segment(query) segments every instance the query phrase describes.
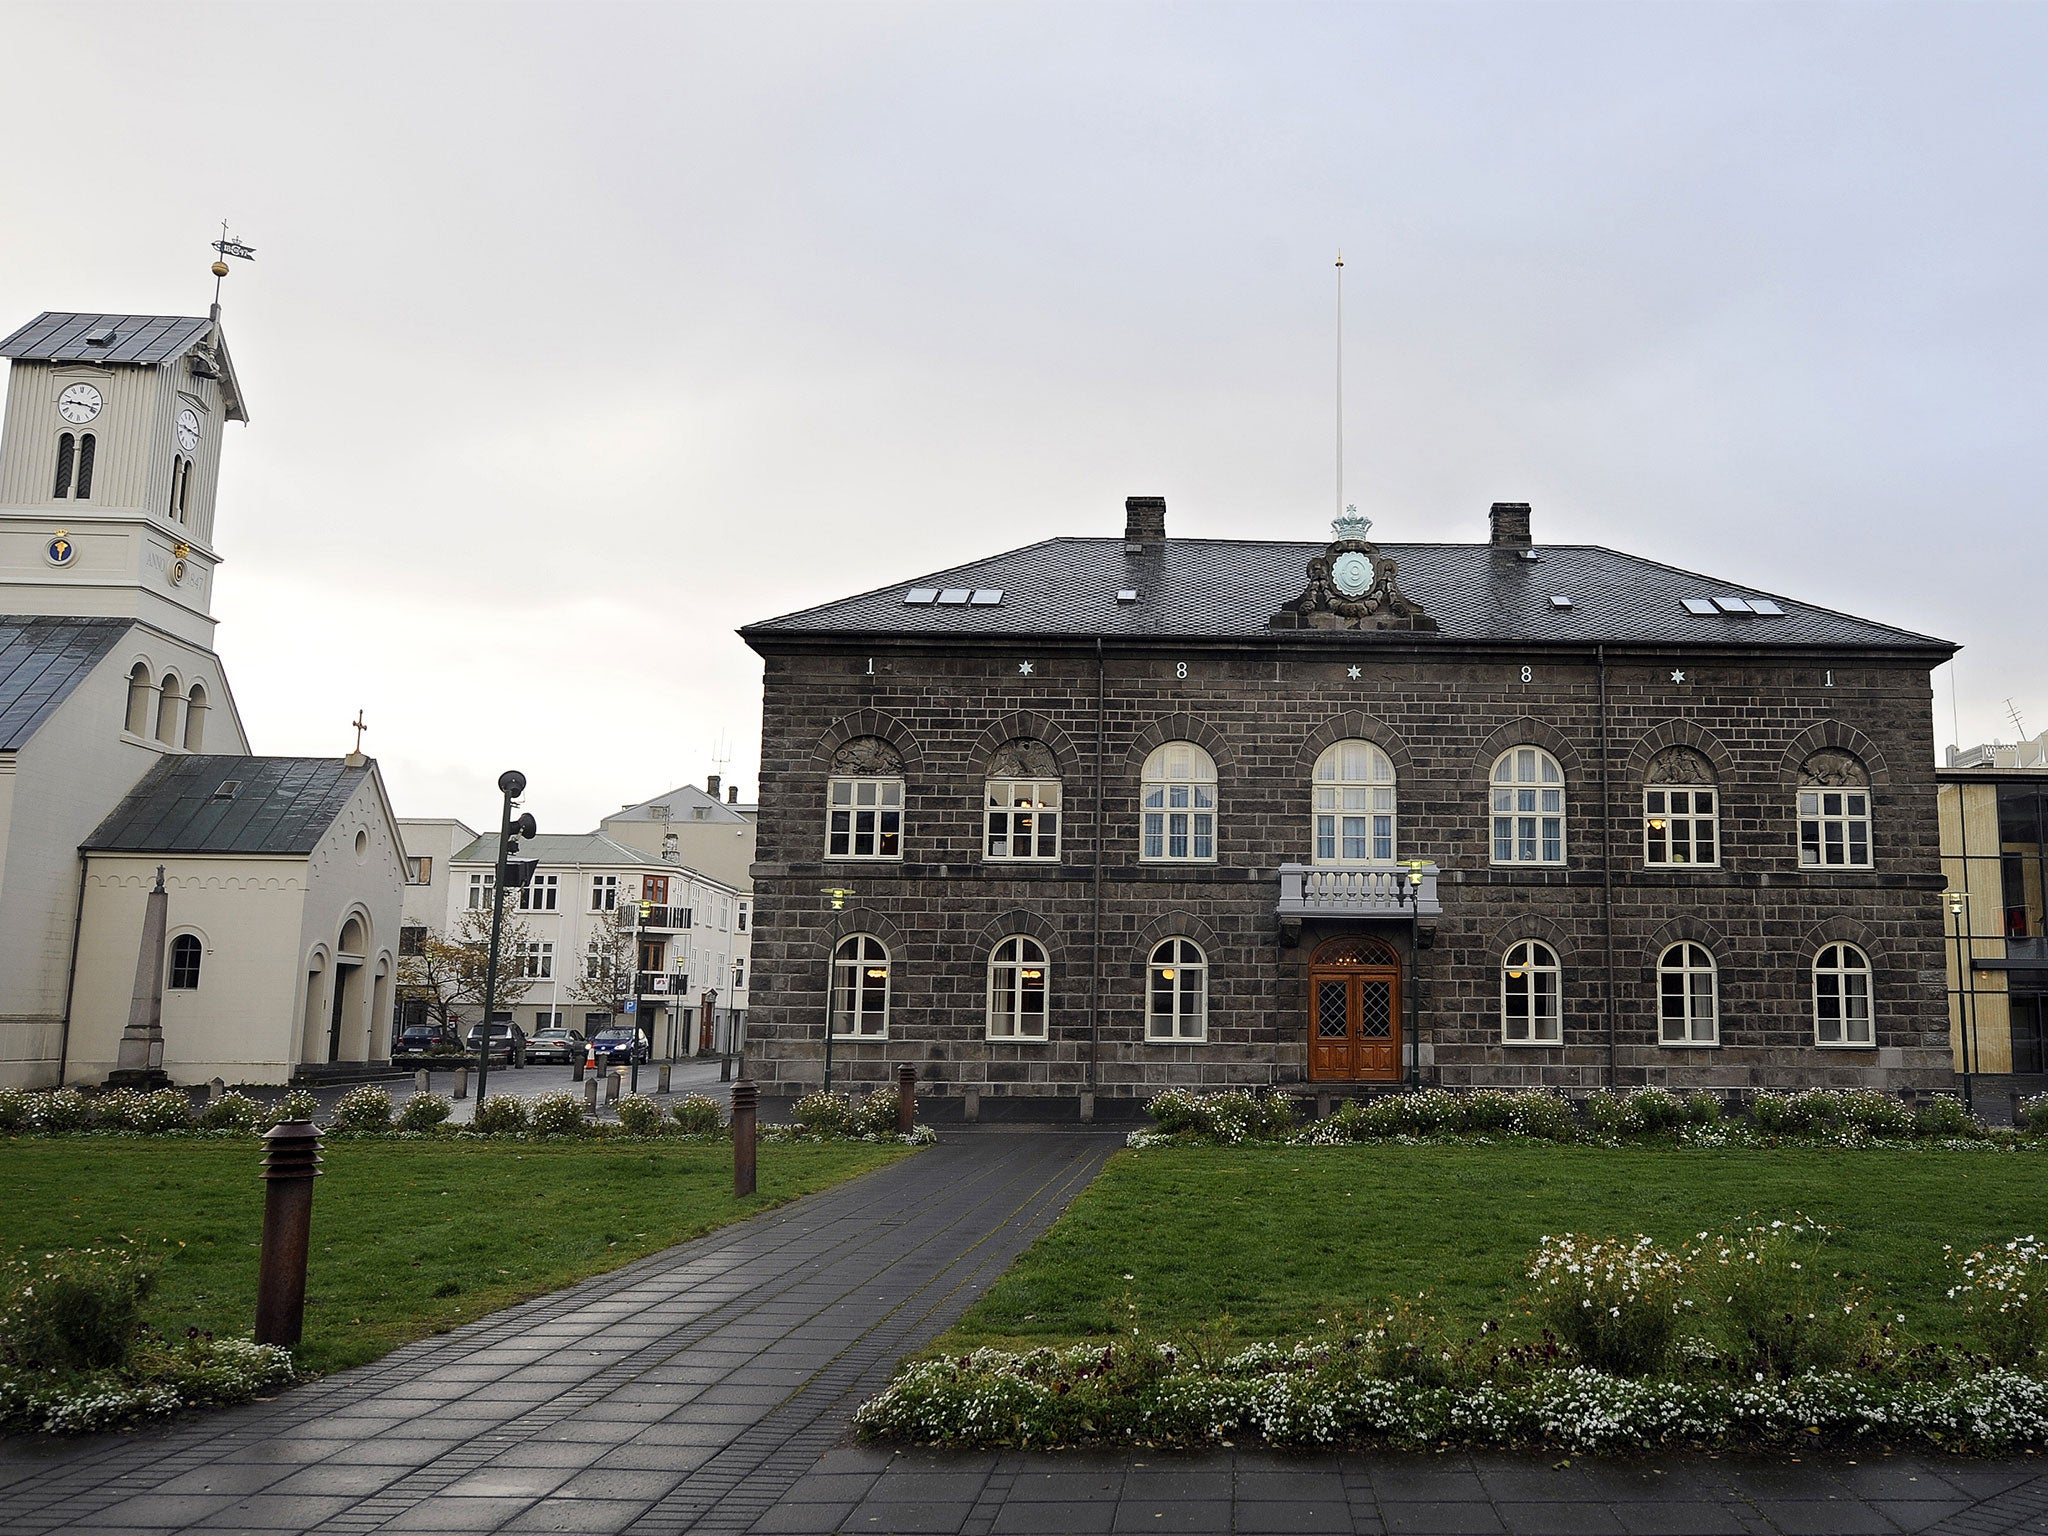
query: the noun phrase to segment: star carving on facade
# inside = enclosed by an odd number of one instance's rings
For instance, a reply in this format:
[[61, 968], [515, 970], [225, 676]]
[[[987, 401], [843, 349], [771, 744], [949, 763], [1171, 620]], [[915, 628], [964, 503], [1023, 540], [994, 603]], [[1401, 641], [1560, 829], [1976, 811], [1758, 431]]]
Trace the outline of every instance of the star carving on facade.
[[1673, 670], [1671, 674], [1671, 681], [1674, 683], [1684, 683], [1686, 680], [1686, 673], [1682, 670]]
[[1034, 671], [1034, 663], [1030, 661], [1023, 661], [1018, 664], [1018, 669], [1019, 675], [1028, 676], [1033, 675]]
[[1362, 674], [1361, 666], [1353, 665], [1348, 668], [1348, 677], [1353, 680], [1357, 680], [1361, 678]]

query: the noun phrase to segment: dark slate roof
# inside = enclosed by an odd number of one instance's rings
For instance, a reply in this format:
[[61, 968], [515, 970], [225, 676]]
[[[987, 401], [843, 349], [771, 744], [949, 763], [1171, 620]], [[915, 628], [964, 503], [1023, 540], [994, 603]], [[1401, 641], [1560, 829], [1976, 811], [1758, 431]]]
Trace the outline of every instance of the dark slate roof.
[[[101, 362], [151, 365], [179, 357], [208, 336], [214, 322], [203, 317], [123, 315], [46, 312], [0, 341], [0, 357], [60, 362]], [[110, 344], [89, 344], [85, 337], [102, 329], [112, 329], [116, 335]]]
[[24, 747], [36, 731], [133, 625], [127, 618], [0, 617], [0, 751], [16, 751]]
[[[740, 634], [762, 642], [813, 635], [920, 637], [1080, 636], [1233, 639], [1272, 635], [1267, 620], [1305, 590], [1307, 563], [1327, 547], [1322, 543], [1175, 539], [1132, 556], [1121, 538], [1060, 538], [748, 626]], [[1886, 647], [1956, 649], [1947, 642], [1596, 546], [1538, 544], [1532, 561], [1513, 549], [1483, 544], [1383, 544], [1379, 551], [1397, 562], [1399, 589], [1439, 624], [1440, 638], [1454, 642], [1605, 643], [1688, 646]], [[1785, 610], [1782, 617], [1693, 615], [1684, 598], [1771, 597]], [[1000, 589], [998, 605], [905, 605], [905, 592], [917, 587]], [[1411, 630], [1280, 632], [1359, 644], [1428, 640]], [[1138, 591], [1136, 602], [1117, 601], [1125, 587]], [[1569, 609], [1552, 604], [1554, 595], [1572, 599]]]
[[[162, 758], [81, 846], [87, 852], [309, 855], [371, 770], [367, 765], [351, 766], [342, 759], [192, 755]], [[230, 797], [217, 794], [230, 780], [237, 786]]]

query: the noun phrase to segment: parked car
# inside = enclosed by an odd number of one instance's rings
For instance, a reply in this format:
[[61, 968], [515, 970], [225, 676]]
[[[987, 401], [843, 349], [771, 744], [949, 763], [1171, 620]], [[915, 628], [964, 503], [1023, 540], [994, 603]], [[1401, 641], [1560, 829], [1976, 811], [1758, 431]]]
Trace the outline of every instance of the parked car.
[[577, 1030], [565, 1028], [547, 1028], [536, 1032], [528, 1041], [526, 1049], [526, 1060], [530, 1063], [576, 1064], [586, 1060], [586, 1038]]
[[453, 1029], [433, 1024], [416, 1024], [404, 1027], [393, 1041], [393, 1056], [459, 1053], [462, 1048]]
[[[523, 1050], [526, 1044], [526, 1035], [518, 1025], [504, 1022], [493, 1022], [488, 1027], [491, 1041], [489, 1051], [491, 1059], [511, 1060], [515, 1049]], [[480, 1048], [486, 1026], [472, 1025], [464, 1038], [465, 1050], [474, 1053]]]
[[599, 1030], [589, 1041], [600, 1063], [616, 1063], [647, 1062], [651, 1056], [651, 1045], [645, 1035], [632, 1027], [613, 1027]]

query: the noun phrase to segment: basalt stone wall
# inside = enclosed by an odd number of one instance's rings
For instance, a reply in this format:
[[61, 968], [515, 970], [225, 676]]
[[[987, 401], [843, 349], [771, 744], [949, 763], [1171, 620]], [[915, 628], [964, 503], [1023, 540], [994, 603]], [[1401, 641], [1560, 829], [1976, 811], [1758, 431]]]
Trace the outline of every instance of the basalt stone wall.
[[[1307, 1074], [1308, 961], [1318, 941], [1361, 925], [1284, 927], [1275, 919], [1278, 865], [1311, 855], [1311, 767], [1325, 746], [1355, 736], [1384, 748], [1398, 772], [1398, 853], [1440, 865], [1440, 919], [1364, 925], [1411, 960], [1420, 1080], [1454, 1086], [1658, 1084], [1725, 1089], [1867, 1084], [1912, 1094], [1950, 1085], [1927, 658], [1876, 653], [1808, 658], [1737, 650], [1608, 655], [1604, 717], [1599, 660], [1585, 649], [1475, 651], [1425, 639], [1313, 635], [1108, 652], [1038, 641], [977, 642], [948, 649], [773, 643], [766, 660], [749, 1067], [770, 1095], [790, 1095], [821, 1082], [828, 959], [835, 934], [872, 933], [890, 949], [892, 993], [887, 1041], [834, 1042], [834, 1086], [879, 1085], [910, 1060], [929, 1094], [1075, 1097], [1092, 1083], [1097, 1096], [1138, 1097], [1164, 1086], [1299, 1084]], [[1154, 746], [1185, 738], [1206, 748], [1218, 767], [1216, 863], [1152, 866], [1138, 860], [1140, 769]], [[1061, 862], [1029, 867], [982, 860], [984, 782], [992, 755], [1016, 738], [1044, 742], [1059, 770], [1065, 801]], [[1567, 857], [1563, 868], [1492, 867], [1487, 776], [1500, 752], [1526, 743], [1551, 751], [1566, 775]], [[827, 859], [825, 798], [835, 752], [863, 737], [885, 741], [901, 763], [907, 796], [900, 861]], [[1874, 870], [1806, 873], [1798, 864], [1796, 793], [1801, 763], [1822, 747], [1853, 752], [1871, 778]], [[1718, 868], [1645, 869], [1642, 789], [1652, 757], [1677, 745], [1712, 764], [1721, 804]], [[1144, 969], [1154, 943], [1178, 933], [1202, 944], [1209, 964], [1208, 1042], [1159, 1046], [1144, 1042]], [[1052, 1010], [1045, 1044], [986, 1039], [988, 956], [999, 939], [1021, 932], [1046, 946]], [[1523, 937], [1550, 943], [1563, 963], [1564, 1043], [1545, 1047], [1501, 1043], [1500, 958]], [[1657, 1044], [1657, 959], [1680, 939], [1704, 944], [1718, 963], [1720, 1045], [1676, 1050]], [[1815, 1046], [1811, 965], [1821, 944], [1855, 942], [1873, 962], [1877, 1048]], [[835, 915], [825, 888], [853, 891]]]

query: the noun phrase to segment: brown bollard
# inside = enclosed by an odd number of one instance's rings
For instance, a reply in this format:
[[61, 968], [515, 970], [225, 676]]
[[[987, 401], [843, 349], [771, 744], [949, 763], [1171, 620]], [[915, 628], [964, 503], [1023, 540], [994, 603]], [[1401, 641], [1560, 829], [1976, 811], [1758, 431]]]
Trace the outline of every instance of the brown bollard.
[[320, 1135], [310, 1120], [294, 1120], [275, 1125], [264, 1137], [266, 1150], [262, 1175], [267, 1185], [260, 1254], [257, 1305], [254, 1334], [256, 1342], [292, 1348], [299, 1344], [302, 1335], [309, 1246], [313, 1179], [319, 1176]]
[[734, 1149], [734, 1190], [736, 1197], [744, 1198], [754, 1193], [756, 1186], [756, 1141], [758, 1098], [757, 1085], [750, 1080], [742, 1079], [731, 1084], [731, 1127]]
[[913, 1131], [915, 1115], [915, 1087], [916, 1075], [914, 1066], [906, 1063], [898, 1066], [897, 1074], [898, 1108], [897, 1131], [899, 1135], [908, 1135]]

